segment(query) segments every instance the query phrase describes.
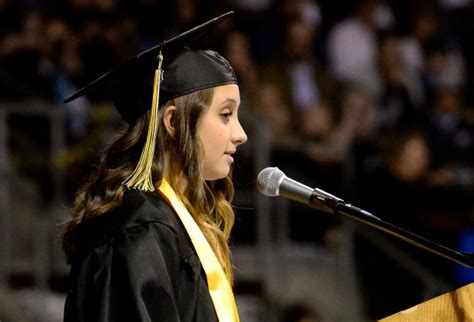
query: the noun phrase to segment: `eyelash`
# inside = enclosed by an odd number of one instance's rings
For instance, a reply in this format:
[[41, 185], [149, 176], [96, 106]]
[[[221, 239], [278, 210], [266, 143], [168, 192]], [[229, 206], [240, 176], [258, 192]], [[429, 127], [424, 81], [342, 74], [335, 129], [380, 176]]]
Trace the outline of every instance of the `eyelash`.
[[226, 113], [221, 113], [221, 115], [223, 118], [227, 120], [231, 117], [233, 113], [231, 112], [224, 112]]

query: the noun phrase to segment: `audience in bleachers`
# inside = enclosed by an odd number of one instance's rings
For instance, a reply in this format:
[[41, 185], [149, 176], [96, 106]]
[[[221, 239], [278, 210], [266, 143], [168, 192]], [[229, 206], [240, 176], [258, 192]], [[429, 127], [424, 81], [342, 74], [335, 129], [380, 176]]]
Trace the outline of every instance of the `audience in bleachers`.
[[[74, 0], [0, 0], [0, 101], [44, 100], [59, 104], [74, 91], [139, 51], [228, 9], [236, 9], [237, 17], [217, 30], [215, 46], [230, 60], [241, 82], [242, 103], [247, 113], [266, 120], [272, 143], [276, 146], [275, 162], [296, 172], [307, 174], [309, 182], [335, 193], [395, 222], [430, 232], [434, 236], [445, 234], [455, 249], [458, 236], [472, 226], [474, 179], [474, 60], [472, 40], [474, 36], [473, 8], [469, 1], [354, 0], [350, 1], [298, 0], [237, 1], [211, 0], [152, 1]], [[71, 148], [82, 145], [90, 158], [91, 131], [103, 98], [93, 95], [63, 107], [68, 110], [68, 131]], [[444, 196], [450, 200], [437, 199], [436, 207], [426, 206], [434, 196]], [[409, 198], [417, 206], [407, 213]], [[77, 159], [69, 165], [77, 170]], [[289, 162], [287, 156], [298, 156]], [[386, 204], [398, 204], [392, 208]]]

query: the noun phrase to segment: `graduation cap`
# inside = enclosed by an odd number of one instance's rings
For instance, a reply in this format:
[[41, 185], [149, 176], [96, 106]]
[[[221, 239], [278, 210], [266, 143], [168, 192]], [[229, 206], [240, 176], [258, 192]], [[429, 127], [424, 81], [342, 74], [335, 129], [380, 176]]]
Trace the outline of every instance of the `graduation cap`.
[[207, 50], [194, 50], [188, 47], [194, 40], [213, 29], [215, 25], [233, 14], [232, 10], [142, 52], [128, 60], [117, 68], [101, 76], [87, 85], [65, 100], [65, 104], [94, 91], [100, 91], [112, 100], [123, 120], [130, 124], [134, 124], [137, 119], [146, 113], [150, 111], [150, 119], [147, 138], [140, 160], [135, 170], [123, 183], [129, 188], [154, 191], [151, 175], [151, 170], [158, 126], [158, 107], [170, 100], [200, 90], [217, 86], [237, 83], [237, 79], [233, 70], [229, 63], [215, 51]]

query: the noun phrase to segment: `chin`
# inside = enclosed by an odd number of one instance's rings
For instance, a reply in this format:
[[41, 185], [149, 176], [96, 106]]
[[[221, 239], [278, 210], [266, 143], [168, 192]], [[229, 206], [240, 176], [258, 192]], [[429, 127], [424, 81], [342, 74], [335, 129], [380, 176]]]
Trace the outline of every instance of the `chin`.
[[203, 176], [206, 181], [213, 181], [222, 179], [226, 178], [229, 174], [230, 170], [230, 167], [227, 167], [227, 169], [221, 169], [213, 171], [212, 173], [204, 174], [204, 176]]

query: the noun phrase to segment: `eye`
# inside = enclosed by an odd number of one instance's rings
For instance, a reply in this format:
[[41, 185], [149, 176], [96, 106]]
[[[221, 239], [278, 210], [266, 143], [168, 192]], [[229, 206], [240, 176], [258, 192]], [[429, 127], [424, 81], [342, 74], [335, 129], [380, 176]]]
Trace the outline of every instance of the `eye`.
[[232, 115], [234, 113], [230, 112], [223, 112], [225, 113], [221, 113], [220, 115], [224, 120], [228, 121]]

